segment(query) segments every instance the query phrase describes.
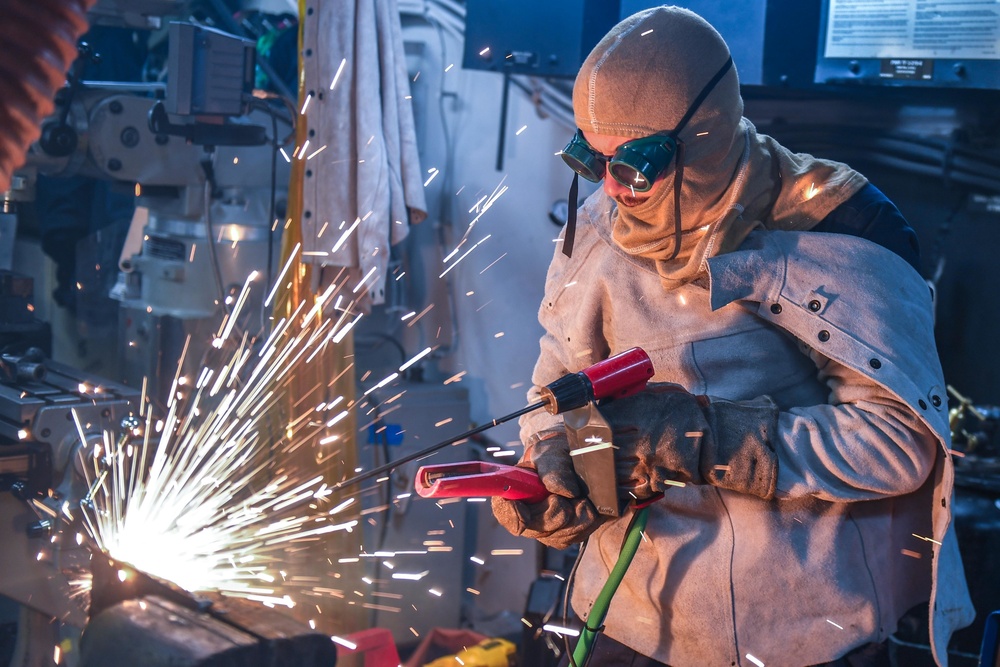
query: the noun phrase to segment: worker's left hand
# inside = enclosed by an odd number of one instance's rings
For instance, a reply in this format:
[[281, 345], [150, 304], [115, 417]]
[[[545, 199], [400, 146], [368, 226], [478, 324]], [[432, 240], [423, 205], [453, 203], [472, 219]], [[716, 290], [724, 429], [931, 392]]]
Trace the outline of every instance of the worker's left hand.
[[778, 409], [769, 398], [763, 397], [750, 401], [729, 401], [690, 394], [680, 385], [670, 383], [650, 383], [643, 392], [603, 404], [598, 408], [611, 427], [615, 454], [617, 482], [624, 497], [645, 498], [679, 483], [708, 484], [765, 498], [773, 497], [777, 478], [777, 456], [770, 439], [776, 437]]
[[536, 470], [542, 482], [550, 492], [549, 496], [540, 502], [532, 504], [504, 499], [498, 496], [492, 498], [493, 512], [499, 523], [514, 535], [536, 539], [547, 546], [562, 549], [584, 540], [603, 523], [603, 518], [583, 492], [583, 488], [573, 468], [567, 437], [564, 432], [548, 432], [537, 436], [529, 443], [518, 466]]

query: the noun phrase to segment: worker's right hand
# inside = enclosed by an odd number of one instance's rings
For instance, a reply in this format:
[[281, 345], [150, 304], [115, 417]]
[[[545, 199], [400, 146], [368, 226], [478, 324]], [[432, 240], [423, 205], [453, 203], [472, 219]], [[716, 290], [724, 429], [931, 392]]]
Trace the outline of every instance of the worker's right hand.
[[498, 496], [492, 498], [493, 512], [499, 523], [514, 535], [533, 538], [550, 547], [564, 549], [574, 543], [582, 542], [602, 524], [604, 519], [583, 492], [583, 486], [575, 473], [569, 453], [569, 444], [565, 434], [560, 432], [551, 432], [539, 435], [528, 445], [518, 466], [534, 469], [550, 494], [545, 500], [532, 504], [504, 499]]

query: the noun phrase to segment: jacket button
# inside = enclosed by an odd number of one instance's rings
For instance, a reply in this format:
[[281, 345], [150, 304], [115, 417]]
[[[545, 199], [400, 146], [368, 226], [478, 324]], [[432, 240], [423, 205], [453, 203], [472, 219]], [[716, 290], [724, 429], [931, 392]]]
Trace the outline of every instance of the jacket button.
[[918, 401], [918, 405], [919, 405], [921, 409], [926, 410], [927, 406], [926, 402], [922, 399], [921, 399], [919, 400]]
[[809, 310], [816, 312], [820, 311], [821, 305], [818, 300], [811, 300], [808, 305]]
[[942, 402], [940, 397], [936, 395], [932, 395], [931, 400], [932, 404], [936, 407], [940, 406]]
[[779, 303], [775, 303], [770, 306], [770, 311], [774, 314], [776, 315], [781, 313], [782, 311], [782, 307]]
[[871, 358], [869, 362], [870, 366], [874, 369], [880, 369], [882, 365], [879, 359], [875, 358]]
[[827, 342], [830, 338], [830, 333], [826, 330], [821, 330], [818, 335], [818, 339], [822, 342]]

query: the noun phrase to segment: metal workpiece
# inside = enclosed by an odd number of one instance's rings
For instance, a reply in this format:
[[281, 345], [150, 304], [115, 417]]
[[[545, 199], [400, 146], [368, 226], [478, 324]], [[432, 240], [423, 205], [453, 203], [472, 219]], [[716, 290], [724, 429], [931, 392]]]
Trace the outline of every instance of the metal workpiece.
[[79, 667], [261, 667], [292, 665], [298, 667], [325, 667], [336, 664], [336, 646], [327, 635], [309, 629], [276, 610], [242, 599], [230, 599], [212, 613], [194, 610], [158, 596], [146, 596], [139, 599], [125, 601], [103, 611], [92, 619], [81, 636]]
[[328, 667], [336, 663], [336, 646], [327, 635], [311, 630], [280, 611], [246, 599], [187, 592], [173, 584], [140, 572], [105, 555], [95, 554], [93, 561], [93, 585], [91, 593], [90, 619], [80, 640], [80, 667], [227, 667], [272, 667], [276, 665], [294, 665], [298, 667]]

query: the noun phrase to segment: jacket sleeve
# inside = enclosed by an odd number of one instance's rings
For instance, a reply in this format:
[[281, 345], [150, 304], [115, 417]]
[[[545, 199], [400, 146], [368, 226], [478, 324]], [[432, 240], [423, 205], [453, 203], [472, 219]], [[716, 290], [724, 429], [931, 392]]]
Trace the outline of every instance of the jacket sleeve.
[[750, 237], [739, 251], [710, 260], [714, 309], [739, 299], [763, 319], [793, 335], [816, 365], [820, 380], [830, 389], [825, 403], [782, 412], [774, 444], [779, 455], [778, 493], [787, 496], [811, 495], [830, 500], [859, 500], [906, 493], [918, 487], [927, 475], [938, 448], [947, 449], [950, 440], [943, 377], [933, 338], [933, 315], [927, 285], [906, 261], [876, 244], [844, 234], [774, 232]]
[[805, 350], [817, 366], [820, 379], [829, 387], [828, 404], [795, 408], [780, 413], [777, 432], [773, 444], [778, 455], [777, 497], [792, 498], [810, 496], [829, 501], [865, 500], [914, 492], [924, 483], [934, 466], [939, 441], [933, 431], [899, 398], [865, 376], [806, 347]]

